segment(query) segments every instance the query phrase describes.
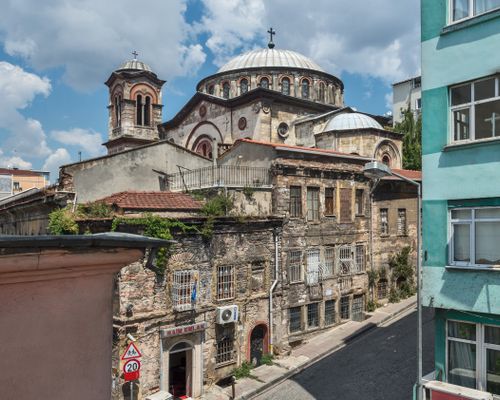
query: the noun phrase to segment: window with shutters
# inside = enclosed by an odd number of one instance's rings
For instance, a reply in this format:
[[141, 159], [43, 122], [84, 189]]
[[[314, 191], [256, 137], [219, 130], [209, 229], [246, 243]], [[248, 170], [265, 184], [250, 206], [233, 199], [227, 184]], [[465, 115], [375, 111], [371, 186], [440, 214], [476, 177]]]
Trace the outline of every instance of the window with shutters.
[[288, 269], [289, 281], [290, 283], [301, 282], [303, 281], [302, 266], [302, 251], [298, 250], [299, 251], [290, 251], [288, 255]]
[[352, 192], [351, 188], [340, 188], [340, 222], [352, 222]]
[[398, 209], [397, 231], [397, 235], [403, 236], [407, 234], [407, 224], [406, 213], [406, 209]]
[[363, 215], [364, 213], [364, 206], [363, 202], [364, 198], [364, 190], [362, 189], [356, 189], [355, 196], [355, 209], [356, 215]]
[[307, 187], [307, 221], [319, 221], [319, 188], [315, 187]]
[[383, 208], [381, 209], [380, 210], [380, 233], [383, 235], [387, 235], [389, 234], [388, 215], [388, 210], [387, 208]]
[[299, 186], [290, 186], [290, 217], [296, 218], [301, 217], [302, 217], [302, 204], [301, 187]]
[[320, 261], [320, 249], [311, 249], [307, 251], [306, 263], [307, 271], [307, 284], [312, 285], [319, 283]]
[[235, 295], [235, 287], [234, 266], [221, 266], [217, 268], [217, 299], [220, 300], [232, 299]]
[[325, 188], [325, 216], [334, 216], [335, 214], [335, 189], [333, 188]]

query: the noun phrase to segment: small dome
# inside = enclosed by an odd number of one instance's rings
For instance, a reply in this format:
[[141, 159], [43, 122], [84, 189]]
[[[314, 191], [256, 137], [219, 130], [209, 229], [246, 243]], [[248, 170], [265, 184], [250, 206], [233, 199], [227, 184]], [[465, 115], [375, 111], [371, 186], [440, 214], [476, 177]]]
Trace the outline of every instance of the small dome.
[[384, 128], [374, 119], [364, 114], [358, 113], [343, 113], [333, 117], [333, 118], [329, 120], [324, 130], [324, 131], [341, 130], [368, 129], [366, 128], [380, 129]]
[[251, 68], [274, 67], [283, 67], [312, 70], [321, 72], [325, 72], [319, 65], [307, 57], [294, 51], [271, 48], [265, 48], [251, 51], [238, 56], [232, 59], [218, 70], [218, 73]]
[[124, 62], [117, 70], [117, 71], [128, 70], [137, 70], [144, 71], [153, 72], [150, 66], [143, 62], [135, 59]]

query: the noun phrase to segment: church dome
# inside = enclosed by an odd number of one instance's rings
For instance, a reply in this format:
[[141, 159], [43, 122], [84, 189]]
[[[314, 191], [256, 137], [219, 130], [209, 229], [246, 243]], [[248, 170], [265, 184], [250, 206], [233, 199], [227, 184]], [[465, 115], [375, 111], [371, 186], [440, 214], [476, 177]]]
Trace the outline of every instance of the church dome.
[[153, 72], [150, 66], [147, 64], [143, 62], [136, 59], [135, 59], [124, 62], [117, 70], [117, 71], [130, 70], [135, 70]]
[[219, 73], [243, 69], [271, 67], [286, 67], [290, 68], [312, 70], [321, 72], [325, 72], [321, 67], [309, 58], [299, 53], [293, 51], [271, 48], [265, 48], [251, 51], [238, 56], [232, 59], [218, 70]]
[[329, 120], [324, 130], [324, 131], [341, 130], [345, 130], [366, 129], [370, 128], [375, 129], [383, 129], [383, 127], [374, 119], [364, 114], [358, 113], [343, 113], [333, 117], [333, 118]]

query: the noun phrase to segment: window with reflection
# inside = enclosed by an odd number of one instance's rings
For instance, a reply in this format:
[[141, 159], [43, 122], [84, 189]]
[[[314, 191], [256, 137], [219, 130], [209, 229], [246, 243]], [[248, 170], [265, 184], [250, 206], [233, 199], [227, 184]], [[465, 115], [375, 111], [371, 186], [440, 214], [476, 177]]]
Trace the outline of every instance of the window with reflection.
[[305, 79], [304, 79], [301, 84], [302, 92], [302, 98], [307, 99], [309, 99], [310, 91], [310, 84], [309, 80]]
[[260, 87], [265, 88], [263, 89], [268, 89], [269, 87], [269, 79], [267, 77], [263, 77], [262, 79], [261, 77], [260, 83]]
[[286, 95], [290, 95], [290, 79], [286, 77], [282, 79], [281, 84], [281, 92]]
[[243, 94], [248, 92], [248, 80], [246, 79], [242, 79], [240, 82], [240, 94]]

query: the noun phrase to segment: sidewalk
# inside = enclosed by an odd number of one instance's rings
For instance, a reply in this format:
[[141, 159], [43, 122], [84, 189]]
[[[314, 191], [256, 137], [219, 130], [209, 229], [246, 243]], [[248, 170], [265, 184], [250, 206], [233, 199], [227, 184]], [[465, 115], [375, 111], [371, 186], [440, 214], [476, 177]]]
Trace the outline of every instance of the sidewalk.
[[[291, 355], [272, 360], [274, 365], [268, 366], [264, 365], [252, 370], [252, 375], [258, 379], [246, 378], [236, 381], [236, 400], [247, 400], [296, 374], [326, 356], [345, 346], [352, 340], [410, 309], [416, 306], [416, 296], [413, 296], [396, 304], [389, 304], [376, 310], [369, 318], [362, 322], [351, 321], [317, 335], [309, 339], [303, 344], [292, 350]], [[201, 398], [205, 400], [229, 400], [231, 395], [231, 387], [223, 388], [213, 385]]]

